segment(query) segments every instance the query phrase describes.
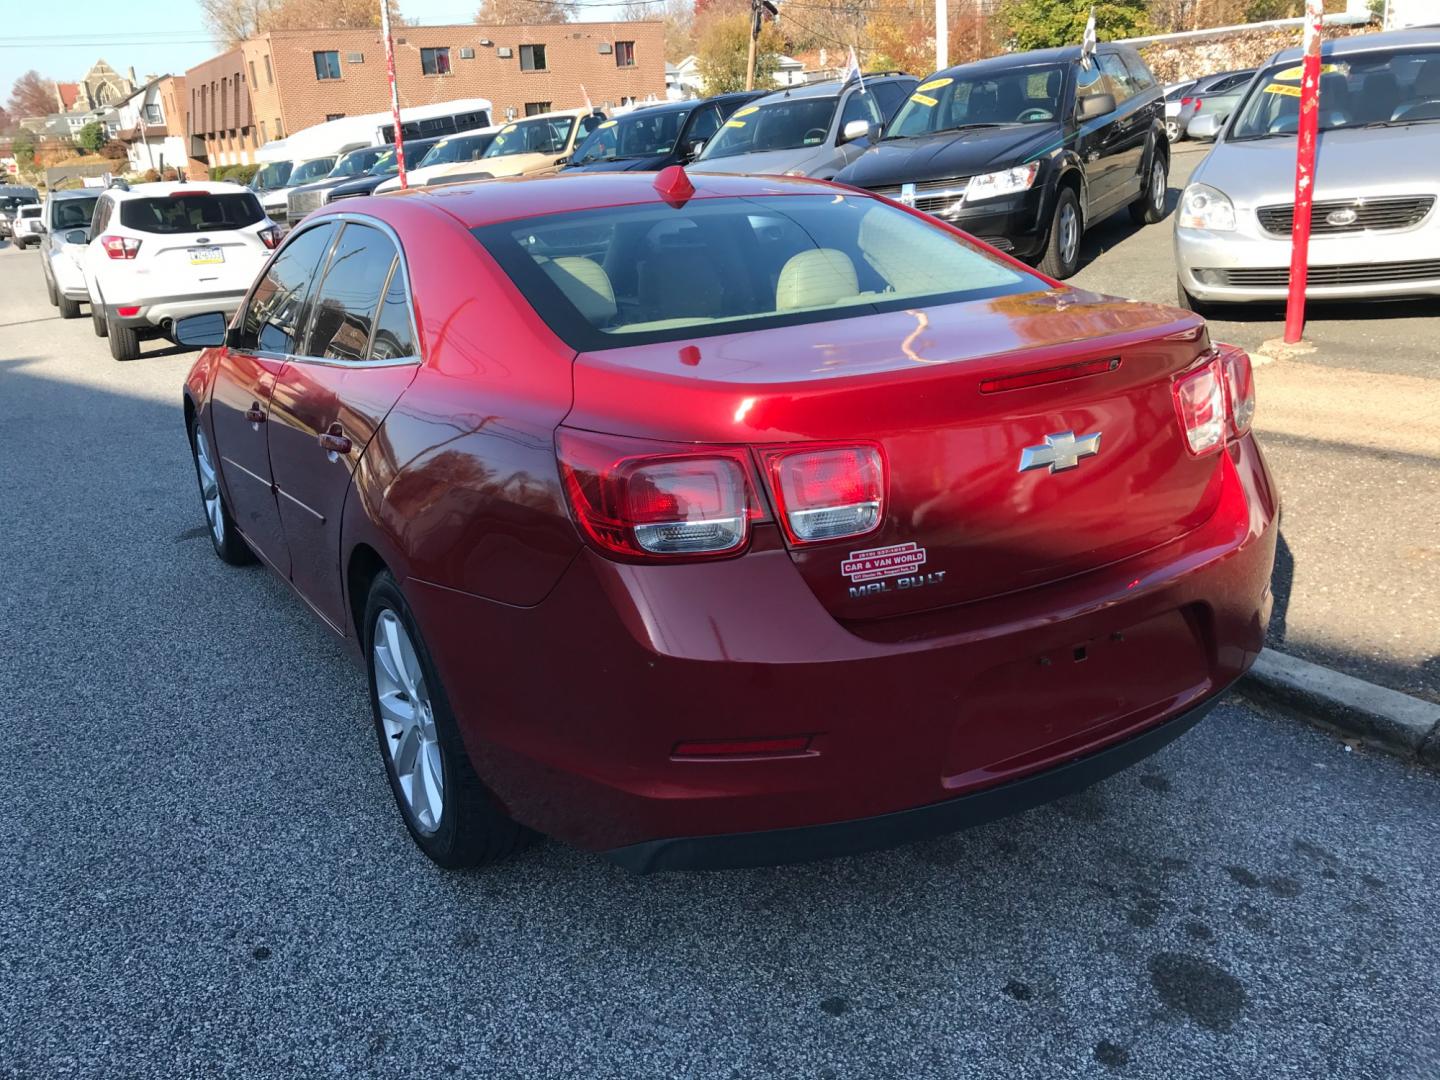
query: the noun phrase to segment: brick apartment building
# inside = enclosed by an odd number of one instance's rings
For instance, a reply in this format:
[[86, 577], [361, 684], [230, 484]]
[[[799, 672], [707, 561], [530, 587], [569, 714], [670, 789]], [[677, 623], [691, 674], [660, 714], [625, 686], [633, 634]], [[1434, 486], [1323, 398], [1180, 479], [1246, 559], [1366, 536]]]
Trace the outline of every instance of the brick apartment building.
[[[477, 96], [492, 100], [495, 119], [584, 105], [586, 94], [595, 106], [666, 95], [662, 24], [656, 20], [532, 25], [482, 26], [473, 24], [395, 27], [396, 75], [402, 108]], [[375, 29], [277, 30], [245, 41], [235, 49], [187, 71], [192, 137], [201, 142], [212, 166], [253, 161], [253, 151], [267, 141], [339, 116], [378, 112], [390, 108], [383, 46]]]

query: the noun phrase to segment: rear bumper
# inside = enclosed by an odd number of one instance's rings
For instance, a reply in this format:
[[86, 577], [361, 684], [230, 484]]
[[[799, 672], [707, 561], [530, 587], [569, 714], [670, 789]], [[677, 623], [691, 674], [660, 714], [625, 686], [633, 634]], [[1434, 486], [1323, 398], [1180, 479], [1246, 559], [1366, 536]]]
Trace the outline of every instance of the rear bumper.
[[[195, 314], [218, 312], [231, 316], [238, 310], [245, 296], [245, 291], [226, 291], [174, 297], [157, 297], [131, 303], [105, 303], [105, 315], [119, 325], [139, 328], [152, 327], [167, 327], [175, 320]], [[123, 315], [119, 312], [123, 307], [129, 313], [133, 307], [139, 310]]]
[[640, 843], [604, 852], [608, 858], [636, 873], [676, 870], [734, 869], [809, 861], [863, 853], [941, 836], [1023, 812], [1087, 788], [1151, 756], [1198, 724], [1220, 702], [1218, 695], [1124, 741], [1040, 773], [996, 787], [922, 807], [866, 818], [806, 827], [754, 832], [671, 838]]
[[[1049, 585], [913, 616], [842, 625], [820, 604], [777, 541], [733, 560], [673, 566], [622, 566], [583, 552], [536, 607], [516, 608], [410, 578], [404, 583], [478, 773], [514, 817], [545, 834], [641, 868], [742, 865], [876, 847], [994, 817], [1083, 785], [1158, 748], [1167, 738], [1147, 735], [1213, 700], [1258, 657], [1268, 619], [1278, 503], [1258, 445], [1247, 435], [1219, 459], [1224, 488], [1215, 515], [1192, 533], [1141, 556]], [[805, 751], [776, 757], [676, 758], [681, 741], [808, 736]], [[1055, 771], [1055, 781], [1012, 787]], [[1071, 767], [1114, 748], [1102, 763]], [[1120, 672], [1114, 686], [1090, 673]]]

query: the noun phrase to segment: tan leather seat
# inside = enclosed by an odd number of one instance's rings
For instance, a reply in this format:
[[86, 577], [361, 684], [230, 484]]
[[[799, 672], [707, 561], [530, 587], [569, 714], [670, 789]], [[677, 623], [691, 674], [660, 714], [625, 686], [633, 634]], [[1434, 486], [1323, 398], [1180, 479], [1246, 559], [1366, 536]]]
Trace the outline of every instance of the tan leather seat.
[[542, 269], [593, 326], [603, 326], [616, 316], [617, 308], [612, 284], [604, 268], [589, 258], [575, 256], [546, 260], [540, 264]]
[[839, 250], [820, 248], [801, 252], [789, 259], [782, 269], [777, 282], [775, 305], [777, 311], [804, 309], [827, 305], [860, 295], [855, 267], [849, 257]]

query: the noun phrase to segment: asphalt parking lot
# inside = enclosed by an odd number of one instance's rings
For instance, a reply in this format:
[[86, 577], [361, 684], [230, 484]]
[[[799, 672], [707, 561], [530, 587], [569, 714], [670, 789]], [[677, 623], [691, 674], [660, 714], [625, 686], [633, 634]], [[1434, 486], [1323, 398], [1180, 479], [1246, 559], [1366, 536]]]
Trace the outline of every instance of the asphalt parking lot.
[[223, 567], [208, 545], [181, 423], [178, 390], [191, 356], [153, 342], [139, 361], [116, 365], [85, 319], [63, 322], [45, 301], [37, 254], [0, 244], [0, 593], [7, 622], [0, 659], [8, 820], [0, 835], [0, 1077], [412, 1076], [801, 1077], [1315, 1077], [1432, 1080], [1440, 1069], [1440, 941], [1435, 932], [1434, 883], [1440, 875], [1440, 779], [1231, 700], [1195, 731], [1139, 767], [1060, 804], [943, 840], [864, 857], [772, 870], [636, 878], [598, 858], [549, 844], [485, 873], [445, 874], [415, 851], [391, 804], [367, 714], [363, 676], [288, 590], [261, 569]]

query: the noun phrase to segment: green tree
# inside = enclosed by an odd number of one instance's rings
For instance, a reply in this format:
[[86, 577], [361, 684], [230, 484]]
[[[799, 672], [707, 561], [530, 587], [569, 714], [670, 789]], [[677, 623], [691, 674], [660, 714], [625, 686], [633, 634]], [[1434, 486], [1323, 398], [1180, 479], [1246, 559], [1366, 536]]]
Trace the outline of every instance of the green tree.
[[36, 150], [36, 142], [34, 134], [26, 129], [21, 129], [15, 136], [12, 142], [12, 153], [22, 171], [29, 171], [34, 167]]
[[1099, 0], [1093, 4], [1088, 0], [1009, 0], [1000, 11], [1007, 37], [1015, 50], [1028, 50], [1080, 44], [1092, 6], [1095, 12], [1098, 39], [1102, 41], [1142, 35], [1149, 29], [1148, 0]]
[[96, 153], [109, 141], [103, 124], [98, 121], [91, 121], [83, 126], [76, 135], [76, 140], [79, 146], [88, 153], [92, 154]]
[[[698, 29], [697, 59], [698, 69], [704, 81], [706, 94], [711, 95], [745, 89], [750, 25], [750, 16], [743, 13], [708, 15]], [[783, 42], [773, 23], [763, 24], [758, 41], [754, 81], [756, 88], [773, 88]]]

